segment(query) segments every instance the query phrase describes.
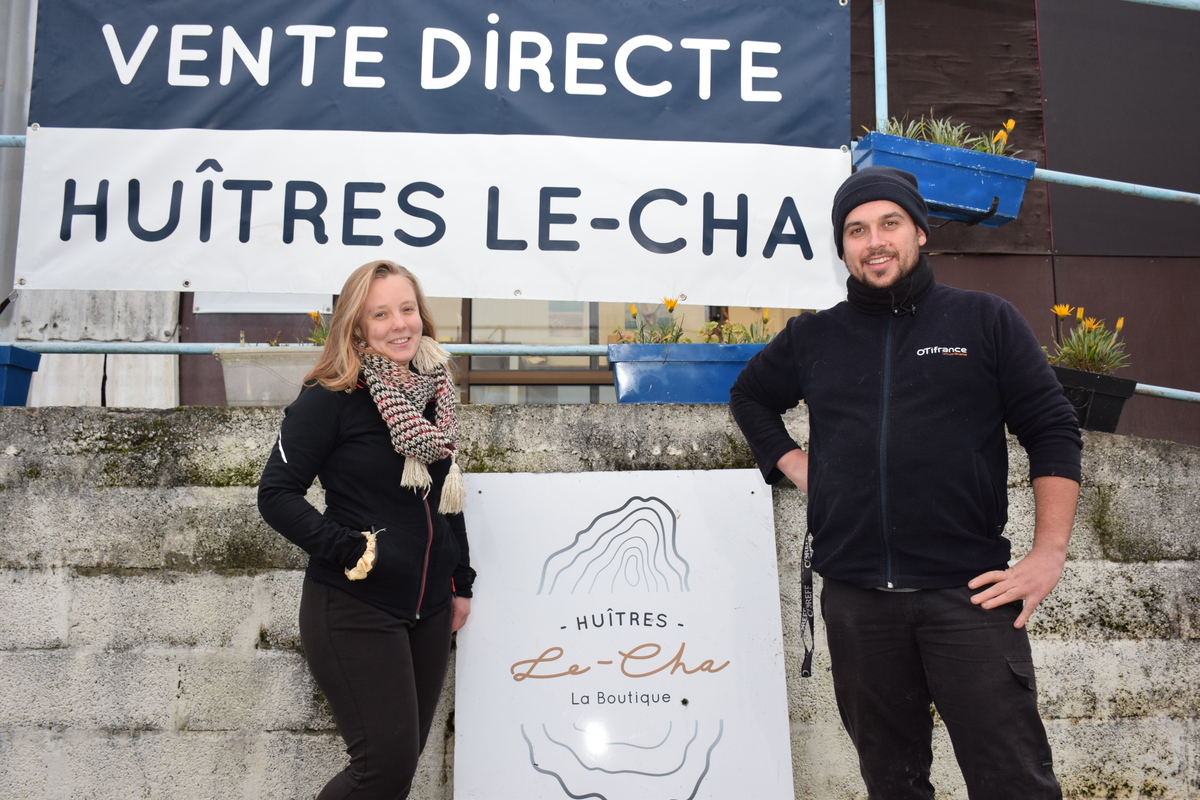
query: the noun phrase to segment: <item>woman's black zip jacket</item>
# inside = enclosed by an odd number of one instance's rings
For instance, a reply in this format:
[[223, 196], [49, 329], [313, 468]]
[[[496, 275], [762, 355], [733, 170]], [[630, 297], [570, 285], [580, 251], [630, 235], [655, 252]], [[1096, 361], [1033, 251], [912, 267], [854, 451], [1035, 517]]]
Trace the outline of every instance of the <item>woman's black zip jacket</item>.
[[[449, 468], [449, 459], [428, 465], [433, 484], [427, 496], [400, 486], [404, 460], [393, 448], [386, 425], [368, 391], [360, 388], [352, 392], [332, 391], [319, 386], [306, 387], [288, 408], [259, 485], [257, 506], [268, 524], [310, 554], [306, 577], [342, 590], [403, 620], [414, 621], [447, 608], [453, 594], [470, 598], [473, 579], [463, 514], [443, 515], [437, 512], [442, 485]], [[375, 529], [378, 533], [376, 565], [364, 580], [349, 581], [343, 570], [354, 566], [366, 547], [361, 532]], [[325, 512], [318, 512], [304, 497], [317, 476], [325, 493]], [[428, 405], [424, 414], [432, 420], [433, 404]]]
[[1076, 417], [1028, 324], [1011, 304], [993, 295], [945, 287], [930, 280], [930, 288], [913, 302], [916, 309], [858, 307], [847, 301], [821, 313], [797, 315], [746, 367], [731, 390], [731, 409], [767, 482], [774, 483], [783, 476], [774, 466], [780, 457], [798, 446], [785, 429], [780, 415], [804, 399], [810, 411], [808, 524], [813, 535], [814, 568], [824, 576], [863, 587], [936, 588], [963, 585], [986, 570], [1006, 568], [1011, 550], [1006, 538], [1008, 466], [1005, 425], [1029, 453], [1029, 477], [1060, 476], [1079, 481], [1081, 441]]

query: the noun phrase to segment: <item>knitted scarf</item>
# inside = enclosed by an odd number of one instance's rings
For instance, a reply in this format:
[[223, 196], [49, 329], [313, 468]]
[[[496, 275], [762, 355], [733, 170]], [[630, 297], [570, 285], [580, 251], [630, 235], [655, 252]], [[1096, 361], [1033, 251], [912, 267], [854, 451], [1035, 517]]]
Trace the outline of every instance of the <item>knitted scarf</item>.
[[[433, 482], [426, 465], [447, 458], [454, 459], [458, 437], [454, 387], [445, 366], [451, 356], [434, 340], [423, 336], [411, 364], [411, 370], [385, 357], [372, 353], [360, 353], [363, 374], [370, 394], [388, 428], [394, 449], [406, 459], [400, 485], [426, 494]], [[445, 514], [462, 512], [465, 496], [460, 468], [453, 461], [443, 486], [438, 512]], [[435, 402], [435, 420], [431, 423], [422, 413], [429, 401]]]

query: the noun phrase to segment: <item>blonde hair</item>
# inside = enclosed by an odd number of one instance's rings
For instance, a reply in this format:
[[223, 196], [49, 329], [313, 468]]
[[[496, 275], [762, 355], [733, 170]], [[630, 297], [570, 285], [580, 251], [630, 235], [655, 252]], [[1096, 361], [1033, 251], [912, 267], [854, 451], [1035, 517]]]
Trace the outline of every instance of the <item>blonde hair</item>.
[[422, 335], [436, 339], [436, 328], [428, 307], [428, 303], [418, 280], [408, 269], [390, 261], [378, 260], [360, 266], [347, 279], [340, 294], [331, 320], [325, 345], [317, 363], [304, 379], [305, 386], [315, 382], [333, 391], [353, 391], [356, 387], [361, 364], [359, 354], [366, 351], [365, 345], [356, 344], [364, 339], [358, 326], [373, 281], [397, 274], [407, 279], [413, 288], [422, 325]]

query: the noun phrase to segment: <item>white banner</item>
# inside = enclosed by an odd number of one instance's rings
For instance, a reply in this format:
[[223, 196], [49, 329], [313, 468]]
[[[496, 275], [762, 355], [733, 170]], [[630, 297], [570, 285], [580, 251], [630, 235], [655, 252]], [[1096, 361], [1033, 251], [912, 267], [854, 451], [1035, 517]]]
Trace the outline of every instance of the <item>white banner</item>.
[[849, 173], [849, 5], [771, 0], [751, 6], [666, 0], [592, 0], [586, 3], [547, 3], [540, 0], [255, 0], [179, 0], [133, 3], [122, 0], [39, 0], [16, 275], [23, 288], [293, 293], [337, 293], [349, 271], [370, 260], [393, 259], [415, 270], [432, 296], [656, 303], [673, 296], [689, 304], [819, 308], [842, 299], [844, 272], [831, 241], [829, 212], [836, 187]]
[[479, 572], [471, 619], [459, 636], [456, 691], [455, 798], [461, 800], [603, 797], [607, 800], [669, 800], [673, 798], [792, 800], [793, 789], [771, 494], [755, 470], [734, 471], [468, 475], [468, 515], [473, 561]]
[[349, 271], [371, 259], [388, 258], [413, 268], [430, 296], [648, 302], [676, 296], [691, 304], [821, 308], [844, 298], [845, 266], [837, 259], [828, 217], [834, 191], [849, 172], [849, 155], [838, 150], [745, 143], [661, 142], [552, 136], [443, 135], [389, 132], [42, 129], [29, 131], [17, 271], [19, 283], [29, 289], [103, 288], [121, 290], [337, 293]]

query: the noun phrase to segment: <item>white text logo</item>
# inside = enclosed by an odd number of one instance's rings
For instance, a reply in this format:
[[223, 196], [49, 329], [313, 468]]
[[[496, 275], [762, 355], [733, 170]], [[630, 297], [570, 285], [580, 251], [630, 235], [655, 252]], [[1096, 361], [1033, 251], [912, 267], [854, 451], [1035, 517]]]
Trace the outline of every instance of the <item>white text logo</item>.
[[964, 347], [927, 347], [917, 350], [917, 355], [922, 356], [934, 354], [941, 355], [968, 356], [968, 350]]

